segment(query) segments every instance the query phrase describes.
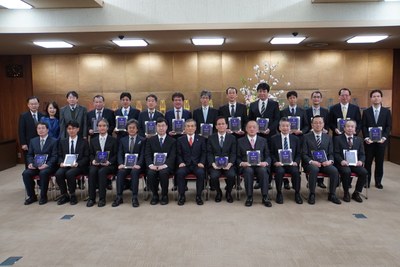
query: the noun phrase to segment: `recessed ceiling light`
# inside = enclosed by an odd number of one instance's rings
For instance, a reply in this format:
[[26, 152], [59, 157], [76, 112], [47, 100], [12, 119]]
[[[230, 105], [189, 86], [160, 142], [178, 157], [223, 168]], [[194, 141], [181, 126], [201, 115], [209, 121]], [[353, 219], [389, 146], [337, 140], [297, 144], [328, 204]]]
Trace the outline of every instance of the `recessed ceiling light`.
[[388, 35], [370, 36], [363, 36], [359, 35], [361, 36], [356, 36], [348, 40], [347, 39], [347, 43], [375, 43], [382, 40], [387, 38], [388, 36]]
[[32, 7], [32, 6], [22, 1], [18, 0], [0, 0], [0, 5], [6, 8], [11, 9], [31, 9]]
[[298, 44], [302, 42], [302, 41], [306, 39], [306, 37], [275, 37], [269, 42], [272, 44]]
[[119, 39], [116, 39], [112, 40], [112, 42], [121, 47], [144, 47], [148, 45], [148, 44], [145, 40], [141, 39], [122, 39], [124, 40]]
[[192, 38], [192, 43], [195, 45], [200, 45], [198, 46], [205, 45], [222, 45], [224, 43], [225, 39], [226, 38]]
[[34, 41], [33, 43], [36, 45], [46, 48], [72, 48], [73, 46], [72, 44], [62, 41]]

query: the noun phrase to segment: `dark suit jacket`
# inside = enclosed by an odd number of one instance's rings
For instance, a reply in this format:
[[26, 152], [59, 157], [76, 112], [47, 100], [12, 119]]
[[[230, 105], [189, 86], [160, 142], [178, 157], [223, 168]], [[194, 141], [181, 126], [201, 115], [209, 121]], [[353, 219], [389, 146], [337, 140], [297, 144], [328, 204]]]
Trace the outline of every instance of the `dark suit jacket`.
[[[166, 119], [168, 124], [168, 128], [167, 132], [170, 133], [168, 132], [172, 131], [172, 119], [175, 119], [175, 114], [174, 109], [169, 109], [165, 114], [165, 119]], [[191, 112], [182, 108], [183, 112], [182, 110], [181, 118], [186, 120], [192, 118], [192, 116]]]
[[[148, 109], [145, 110], [139, 113], [138, 121], [139, 123], [139, 135], [143, 137], [145, 137], [145, 121], [150, 121]], [[160, 117], [164, 117], [162, 113], [156, 110], [154, 114], [153, 115], [153, 121], [155, 121]]]
[[261, 116], [259, 109], [259, 103], [260, 99], [250, 104], [248, 120], [256, 120], [258, 116], [259, 117], [268, 118], [269, 120], [269, 124], [268, 128], [270, 129], [270, 134], [269, 132], [268, 136], [273, 136], [277, 131], [278, 126], [280, 118], [280, 115], [279, 106], [278, 102], [268, 99], [266, 109], [263, 116]]
[[[330, 108], [329, 113], [329, 126], [332, 131], [334, 136], [336, 136], [335, 130], [337, 127], [337, 119], [339, 118], [343, 118], [343, 115], [340, 103], [337, 103]], [[347, 115], [346, 117], [356, 121], [357, 125], [356, 132], [356, 136], [359, 133], [362, 127], [361, 115], [359, 107], [353, 104], [349, 103], [348, 106]]]
[[[111, 136], [115, 127], [115, 118], [114, 113], [112, 110], [105, 108], [104, 107], [102, 114], [102, 118], [108, 119], [107, 120], [109, 124], [108, 134]], [[91, 110], [91, 111], [87, 113], [87, 119], [88, 127], [87, 125], [88, 131], [92, 129], [93, 129], [93, 120], [96, 119], [97, 115], [97, 110]], [[94, 136], [97, 136], [99, 134], [94, 134]]]
[[81, 137], [87, 137], [88, 130], [87, 129], [87, 110], [84, 106], [77, 105], [75, 111], [75, 118], [72, 117], [71, 110], [69, 105], [66, 105], [60, 109], [60, 139], [64, 139], [68, 137], [68, 134], [66, 130], [66, 126], [69, 121], [74, 120], [78, 122], [80, 126], [80, 131], [79, 129], [78, 136]]
[[[21, 114], [19, 120], [19, 126], [18, 130], [19, 136], [19, 140], [20, 146], [25, 145], [29, 145], [31, 139], [38, 136], [36, 126], [34, 120], [30, 111]], [[38, 120], [39, 121], [44, 115], [41, 113], [37, 112]]]
[[[78, 154], [77, 163], [78, 163], [78, 167], [84, 168], [88, 168], [89, 164], [89, 145], [87, 141], [85, 139], [78, 137], [77, 142], [75, 146], [75, 153]], [[59, 144], [58, 153], [58, 164], [62, 163], [64, 161], [65, 157], [66, 154], [70, 154], [70, 147], [69, 138], [64, 139], [60, 140]]]
[[370, 107], [363, 111], [362, 122], [362, 130], [364, 138], [370, 137], [369, 136], [369, 132], [368, 128], [371, 127], [382, 127], [382, 137], [384, 137], [388, 139], [391, 129], [392, 123], [392, 119], [390, 110], [386, 108], [382, 107], [381, 106], [377, 124], [375, 121], [373, 108], [371, 107]]
[[247, 151], [258, 150], [260, 150], [260, 161], [263, 162], [267, 162], [270, 167], [271, 163], [271, 159], [267, 144], [267, 140], [263, 137], [257, 136], [254, 148], [254, 150], [251, 146], [251, 144], [246, 134], [245, 136], [238, 139], [237, 144], [237, 159], [236, 161], [238, 166], [243, 162], [247, 162]]
[[[107, 137], [104, 148], [104, 151], [109, 151], [109, 157], [108, 161], [112, 164], [109, 165], [114, 165], [114, 167], [117, 163], [117, 152], [118, 148], [116, 139], [110, 135], [107, 135]], [[96, 136], [90, 140], [90, 161], [91, 163], [94, 159], [95, 161], [97, 151], [101, 151], [99, 136]]]
[[49, 167], [50, 168], [55, 168], [57, 164], [58, 156], [58, 143], [57, 139], [48, 136], [45, 143], [44, 142], [43, 150], [40, 149], [40, 137], [38, 136], [39, 137], [35, 137], [30, 141], [27, 156], [27, 164], [34, 163], [34, 156], [37, 154], [46, 154], [48, 155], [46, 163]]
[[226, 134], [225, 137], [224, 143], [222, 149], [219, 144], [218, 133], [215, 133], [208, 138], [207, 145], [207, 163], [210, 168], [215, 161], [215, 156], [222, 157], [226, 157], [226, 155], [229, 159], [229, 162], [235, 165], [236, 161], [237, 142], [235, 137], [234, 136], [230, 134]]
[[[282, 144], [282, 137], [281, 133], [278, 133], [271, 138], [271, 152], [272, 164], [273, 164], [280, 161], [279, 159], [279, 155], [278, 151], [279, 149], [283, 149]], [[290, 148], [292, 152], [293, 161], [300, 165], [301, 155], [301, 150], [300, 141], [298, 137], [292, 134], [289, 134], [289, 138]]]
[[206, 120], [204, 120], [203, 114], [202, 107], [199, 108], [194, 110], [193, 113], [193, 118], [196, 122], [196, 132], [197, 134], [200, 133], [200, 125], [203, 123], [212, 123], [214, 127], [213, 128], [213, 132], [217, 131], [216, 130], [215, 125], [215, 121], [218, 116], [218, 110], [213, 108], [209, 107]]
[[187, 135], [183, 135], [178, 139], [177, 144], [177, 165], [183, 163], [187, 166], [195, 165], [196, 167], [198, 163], [202, 163], [206, 167], [206, 142], [204, 137], [198, 135], [194, 135], [192, 147], [189, 144]]
[[363, 144], [363, 140], [359, 137], [357, 136], [353, 136], [353, 140], [352, 138], [353, 143], [352, 147], [349, 147], [347, 139], [345, 135], [341, 133], [341, 135], [335, 137], [334, 146], [334, 154], [335, 164], [339, 166], [342, 160], [343, 162], [344, 158], [343, 150], [349, 150], [347, 149], [357, 150], [357, 155], [358, 161], [366, 162], [365, 161], [365, 153]]
[[[136, 135], [135, 143], [132, 154], [138, 154], [137, 165], [144, 167], [144, 152], [146, 140], [145, 138], [138, 135]], [[124, 164], [125, 160], [125, 155], [126, 153], [130, 153], [129, 148], [129, 142], [130, 136], [128, 135], [120, 139], [118, 151], [118, 165], [123, 164]]]
[[[328, 132], [329, 130], [329, 113], [328, 109], [321, 107], [320, 108], [320, 116], [323, 117], [324, 121], [324, 127]], [[313, 117], [313, 107], [311, 107], [306, 110], [306, 118], [311, 130], [311, 120]]]
[[[316, 140], [314, 133], [315, 132], [309, 132], [308, 134], [304, 135], [302, 151], [302, 164], [304, 168], [308, 165], [309, 165], [309, 161], [313, 160], [312, 151], [317, 150], [318, 150]], [[321, 133], [321, 145], [319, 150], [324, 150], [326, 154], [328, 160], [330, 160], [334, 161], [334, 157], [333, 152], [334, 151], [332, 138], [327, 134], [323, 133]]]
[[154, 163], [154, 153], [167, 153], [167, 156], [165, 164], [166, 164], [171, 172], [175, 169], [176, 155], [176, 140], [173, 138], [167, 135], [166, 136], [162, 146], [161, 148], [158, 135], [157, 135], [150, 137], [146, 142], [145, 154], [145, 158], [146, 166], [148, 166]]
[[[300, 130], [301, 130], [303, 134], [305, 134], [310, 130], [310, 126], [306, 117], [306, 113], [305, 110], [297, 106], [296, 109], [294, 117], [295, 116], [299, 116], [300, 118]], [[287, 107], [280, 112], [280, 116], [283, 117], [285, 117], [292, 116], [289, 109], [291, 108], [289, 107]]]
[[[236, 108], [235, 112], [234, 117], [241, 117], [241, 130], [243, 131], [245, 130], [245, 126], [248, 120], [247, 112], [247, 108], [246, 105], [236, 102]], [[224, 105], [219, 108], [219, 116], [221, 116], [225, 117], [228, 122], [228, 118], [231, 117], [230, 110], [230, 105], [229, 103]]]

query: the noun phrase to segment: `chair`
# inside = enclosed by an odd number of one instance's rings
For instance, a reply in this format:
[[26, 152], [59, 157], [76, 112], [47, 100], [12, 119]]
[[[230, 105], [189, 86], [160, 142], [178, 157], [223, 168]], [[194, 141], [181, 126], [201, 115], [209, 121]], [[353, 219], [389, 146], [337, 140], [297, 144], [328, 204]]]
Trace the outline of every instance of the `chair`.
[[[36, 182], [34, 186], [36, 196], [37, 195], [39, 195], [40, 186], [39, 186], [37, 182], [40, 181], [40, 177], [39, 175], [35, 175], [31, 178]], [[55, 190], [49, 190], [47, 191], [51, 191], [51, 199], [54, 200], [56, 196], [53, 195], [56, 194]], [[55, 182], [55, 178], [54, 174], [51, 174], [49, 180], [49, 184], [50, 182], [51, 181]], [[25, 200], [27, 197], [26, 191], [25, 190]]]
[[[361, 192], [360, 191], [360, 195], [366, 199], [368, 199], [368, 188], [367, 184], [368, 182], [366, 178], [366, 183], [364, 187], [366, 192], [365, 195]], [[353, 179], [358, 179], [358, 175], [356, 173], [352, 172], [351, 171], [350, 177]]]

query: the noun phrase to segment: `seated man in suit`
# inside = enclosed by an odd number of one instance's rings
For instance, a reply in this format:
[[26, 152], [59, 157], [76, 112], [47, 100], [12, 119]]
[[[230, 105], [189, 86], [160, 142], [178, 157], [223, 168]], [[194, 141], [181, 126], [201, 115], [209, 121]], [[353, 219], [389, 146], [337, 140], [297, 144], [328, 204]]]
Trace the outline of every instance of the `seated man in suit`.
[[[34, 190], [34, 182], [33, 177], [39, 174], [40, 180], [40, 190], [41, 188], [39, 205], [46, 204], [48, 200], [47, 195], [49, 180], [52, 173], [56, 170], [57, 158], [57, 140], [48, 136], [48, 125], [44, 122], [38, 122], [36, 127], [38, 136], [31, 139], [27, 155], [28, 168], [22, 173], [23, 180], [28, 197], [25, 201], [24, 205], [29, 205], [38, 200]], [[37, 157], [39, 155], [48, 155], [43, 162], [39, 163]]]
[[[252, 206], [253, 200], [253, 189], [254, 177], [257, 178], [261, 187], [262, 199], [262, 203], [267, 207], [271, 207], [272, 205], [268, 198], [268, 189], [270, 168], [271, 160], [266, 139], [257, 135], [259, 129], [256, 121], [251, 120], [246, 125], [246, 131], [247, 135], [238, 140], [238, 150], [237, 163], [244, 178], [247, 199], [244, 205], [248, 207]], [[253, 164], [249, 161], [247, 153], [250, 151], [259, 151], [259, 164]]]
[[[365, 159], [365, 154], [363, 144], [363, 140], [355, 135], [356, 129], [356, 122], [352, 120], [348, 120], [345, 125], [343, 134], [335, 137], [334, 148], [334, 152], [335, 164], [340, 174], [344, 191], [343, 201], [350, 202], [350, 196], [349, 192], [350, 182], [350, 176], [352, 172], [356, 173], [358, 177], [357, 183], [354, 191], [351, 198], [357, 202], [363, 202], [359, 194], [362, 192], [362, 189], [366, 182], [367, 176], [367, 170], [363, 167]], [[356, 150], [357, 160], [355, 166], [350, 163], [344, 155], [348, 150]]]
[[228, 100], [228, 104], [224, 105], [219, 108], [219, 116], [223, 116], [226, 120], [228, 123], [229, 121], [229, 117], [237, 117], [241, 118], [241, 129], [238, 131], [233, 132], [231, 129], [227, 129], [227, 133], [231, 133], [235, 135], [233, 136], [239, 137], [243, 136], [245, 134], [244, 129], [246, 124], [248, 120], [247, 112], [247, 108], [246, 105], [237, 102], [238, 92], [237, 88], [233, 87], [228, 87], [226, 90], [226, 96]]
[[204, 90], [200, 93], [200, 97], [201, 107], [193, 111], [193, 119], [195, 120], [197, 125], [196, 130], [196, 134], [200, 134], [200, 128], [202, 123], [213, 124], [213, 131], [214, 133], [216, 129], [214, 124], [215, 120], [218, 116], [218, 110], [209, 106], [209, 103], [211, 99], [211, 92], [206, 90]]
[[77, 135], [84, 138], [87, 138], [88, 131], [87, 128], [87, 111], [86, 107], [79, 105], [78, 100], [79, 97], [77, 91], [69, 91], [66, 95], [67, 100], [68, 104], [60, 109], [60, 117], [59, 121], [60, 127], [60, 139], [68, 138], [68, 135], [66, 131], [66, 126], [69, 121], [73, 120], [78, 122], [80, 126], [80, 130]]
[[[271, 139], [271, 154], [273, 169], [275, 173], [275, 180], [277, 191], [276, 201], [279, 205], [283, 203], [283, 196], [281, 190], [283, 177], [285, 173], [291, 174], [293, 186], [295, 190], [295, 201], [298, 205], [303, 203], [300, 193], [301, 178], [299, 169], [301, 157], [301, 151], [300, 140], [294, 135], [290, 133], [290, 123], [286, 117], [282, 117], [279, 123], [279, 127], [280, 133], [276, 134]], [[291, 149], [292, 155], [292, 161], [291, 165], [287, 165], [282, 163], [279, 155], [279, 150], [286, 150]]]
[[310, 193], [309, 194], [308, 203], [312, 205], [315, 204], [315, 189], [317, 176], [319, 172], [329, 175], [330, 180], [328, 200], [336, 204], [341, 204], [341, 202], [336, 195], [336, 187], [338, 184], [338, 170], [333, 166], [334, 160], [332, 138], [327, 134], [322, 132], [324, 125], [323, 117], [316, 115], [312, 121], [312, 131], [304, 136], [302, 152], [302, 162], [305, 172], [308, 173], [308, 181]]
[[[92, 207], [96, 202], [96, 191], [97, 185], [99, 190], [99, 198], [98, 207], [104, 207], [106, 203], [106, 192], [107, 176], [115, 173], [116, 169], [117, 155], [117, 150], [118, 148], [116, 139], [107, 133], [109, 126], [107, 119], [102, 118], [97, 125], [99, 131], [99, 135], [90, 140], [90, 159], [91, 165], [89, 169], [89, 198], [87, 202], [87, 207]], [[108, 152], [108, 156], [101, 153], [103, 152]]]
[[[236, 171], [235, 169], [237, 145], [236, 138], [232, 135], [227, 133], [227, 123], [225, 117], [219, 116], [216, 120], [215, 124], [218, 132], [209, 137], [207, 143], [207, 163], [209, 168], [210, 182], [212, 187], [216, 189], [217, 193], [215, 199], [216, 202], [221, 202], [222, 196], [222, 191], [220, 187], [220, 183], [219, 179], [222, 174], [226, 177], [226, 198], [227, 202], [231, 203], [233, 202], [233, 198], [231, 194], [232, 189], [235, 182]], [[221, 158], [223, 157], [227, 157], [228, 161], [225, 167], [219, 166], [216, 162], [216, 158]]]
[[[70, 138], [64, 139], [59, 142], [58, 157], [58, 163], [60, 167], [55, 174], [57, 183], [59, 187], [61, 195], [57, 203], [58, 205], [62, 205], [68, 202], [72, 205], [77, 204], [77, 198], [75, 194], [76, 184], [76, 176], [84, 174], [87, 174], [89, 165], [89, 147], [88, 143], [85, 139], [78, 137], [77, 133], [79, 132], [79, 123], [75, 121], [71, 121], [67, 123], [67, 132]], [[75, 164], [66, 166], [64, 165], [64, 161], [67, 154], [77, 154], [77, 158]], [[69, 195], [67, 191], [67, 184], [68, 184]], [[67, 183], [64, 181], [67, 180]]]
[[192, 172], [196, 177], [196, 203], [199, 205], [203, 205], [201, 194], [204, 189], [206, 156], [206, 142], [204, 137], [195, 134], [196, 128], [196, 122], [192, 119], [188, 119], [185, 123], [185, 134], [178, 139], [177, 146], [177, 162], [178, 168], [176, 172], [176, 177], [178, 185], [178, 190], [179, 196], [178, 201], [178, 205], [184, 205], [186, 200], [185, 193], [186, 182], [185, 177]]
[[[145, 138], [138, 135], [138, 130], [139, 126], [137, 121], [133, 119], [128, 121], [126, 126], [128, 135], [120, 139], [117, 159], [118, 163], [117, 184], [117, 194], [115, 199], [113, 203], [112, 202], [112, 207], [116, 207], [123, 203], [123, 193], [126, 176], [131, 175], [132, 207], [139, 207], [138, 194], [139, 176], [143, 171], [142, 169], [144, 161], [144, 156]], [[125, 154], [137, 154], [136, 164], [132, 167], [126, 168], [125, 161]]]
[[[115, 116], [123, 116], [127, 117], [127, 121], [133, 119], [138, 120], [139, 115], [140, 111], [135, 108], [131, 106], [132, 98], [131, 94], [128, 92], [122, 92], [120, 95], [120, 100], [121, 108], [116, 110], [114, 113]], [[117, 138], [118, 142], [123, 136], [129, 135], [124, 131], [116, 131], [117, 135]]]
[[146, 125], [146, 121], [154, 121], [154, 122], [160, 117], [164, 117], [162, 113], [157, 110], [156, 110], [158, 98], [155, 94], [149, 94], [146, 98], [146, 103], [147, 109], [140, 112], [138, 120], [139, 126], [139, 135], [143, 137], [147, 137], [148, 138], [152, 136], [153, 135], [148, 135], [145, 133]]
[[87, 116], [88, 128], [87, 126], [89, 133], [88, 131], [89, 136], [93, 137], [98, 135], [98, 132], [95, 132], [94, 129], [97, 125], [97, 122], [102, 118], [106, 118], [109, 123], [108, 135], [112, 135], [113, 131], [115, 128], [115, 118], [114, 113], [111, 109], [105, 108], [105, 101], [104, 96], [100, 95], [97, 95], [93, 97], [93, 103], [94, 109], [89, 112], [88, 112]]
[[[167, 135], [167, 128], [168, 128], [166, 119], [159, 117], [156, 122], [157, 134], [146, 141], [145, 158], [146, 166], [148, 166], [147, 176], [148, 186], [152, 192], [153, 195], [150, 204], [155, 205], [159, 203], [164, 206], [169, 203], [168, 195], [169, 175], [174, 174], [176, 155], [176, 140], [173, 138]], [[159, 184], [161, 184], [161, 201], [160, 201], [158, 191]], [[159, 153], [156, 156], [155, 153]]]

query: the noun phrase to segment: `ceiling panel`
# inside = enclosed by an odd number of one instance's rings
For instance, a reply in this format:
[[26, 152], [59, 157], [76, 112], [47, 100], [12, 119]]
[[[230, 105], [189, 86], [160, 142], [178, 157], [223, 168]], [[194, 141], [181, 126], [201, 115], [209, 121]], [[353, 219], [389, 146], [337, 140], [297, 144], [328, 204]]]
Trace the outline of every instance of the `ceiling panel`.
[[22, 0], [25, 2], [33, 6], [34, 8], [45, 9], [50, 8], [48, 9], [55, 8], [98, 8], [103, 6], [103, 1], [101, 0]]

